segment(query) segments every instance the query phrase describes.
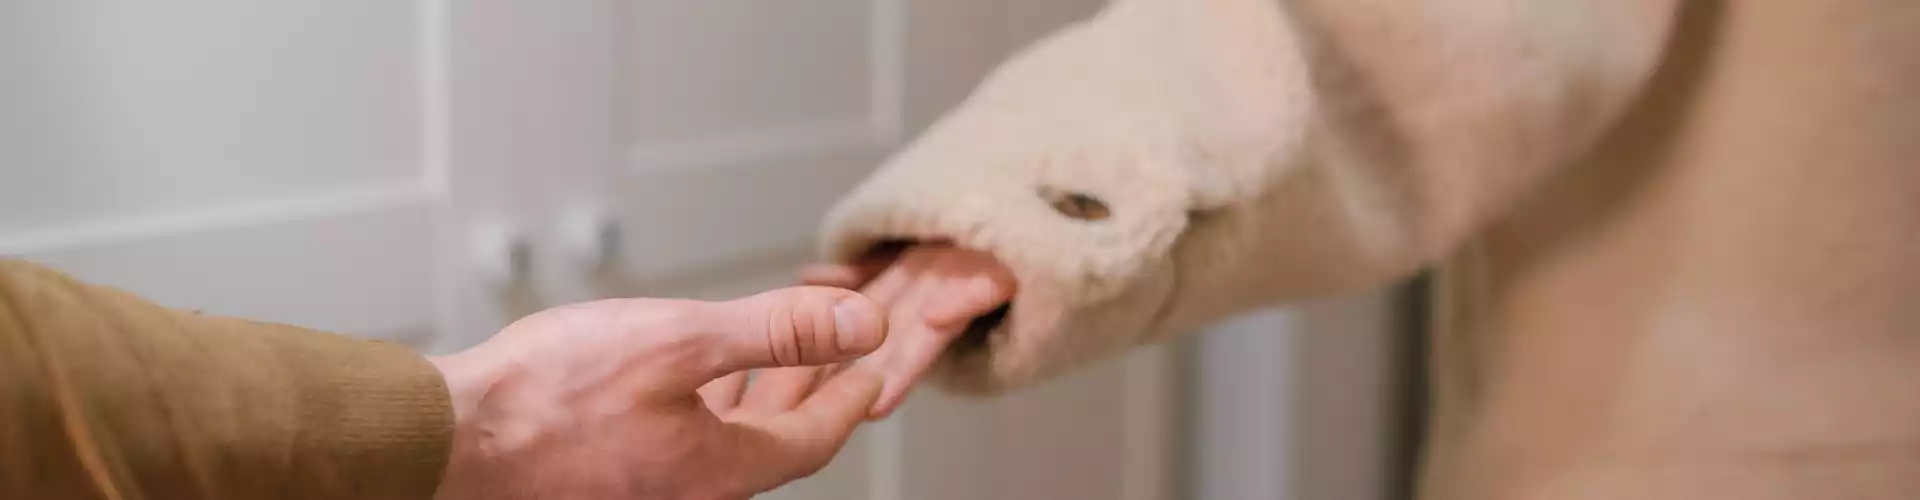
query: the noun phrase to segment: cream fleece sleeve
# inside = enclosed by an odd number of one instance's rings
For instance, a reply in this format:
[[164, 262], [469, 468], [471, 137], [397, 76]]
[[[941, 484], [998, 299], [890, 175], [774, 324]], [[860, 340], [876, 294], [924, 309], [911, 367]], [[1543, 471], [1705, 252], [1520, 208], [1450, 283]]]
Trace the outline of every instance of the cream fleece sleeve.
[[1666, 0], [1565, 2], [1471, 0], [1417, 9], [1377, 0], [1120, 0], [1093, 18], [1050, 37], [1004, 64], [978, 90], [846, 198], [826, 221], [824, 242], [830, 258], [848, 262], [885, 243], [942, 240], [990, 252], [1015, 271], [1021, 288], [1005, 321], [978, 352], [950, 352], [935, 375], [951, 389], [986, 393], [1023, 385], [1140, 343], [1205, 324], [1228, 314], [1289, 299], [1336, 294], [1385, 283], [1444, 256], [1531, 187], [1580, 154], [1631, 101], [1657, 62], [1675, 6]]

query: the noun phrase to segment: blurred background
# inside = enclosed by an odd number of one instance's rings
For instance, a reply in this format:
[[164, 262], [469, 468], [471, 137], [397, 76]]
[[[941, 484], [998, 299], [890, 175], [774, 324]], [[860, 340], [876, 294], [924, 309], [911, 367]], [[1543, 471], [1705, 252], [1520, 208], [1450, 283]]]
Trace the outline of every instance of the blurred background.
[[[475, 344], [513, 318], [540, 308], [597, 297], [638, 295], [727, 298], [792, 283], [793, 270], [814, 256], [811, 239], [824, 210], [842, 193], [945, 110], [1010, 52], [1101, 7], [1097, 0], [727, 0], [526, 2], [501, 0], [19, 0], [0, 2], [0, 255], [23, 257], [175, 306], [327, 329], [445, 352]], [[1360, 500], [1404, 498], [1419, 421], [1417, 392], [1414, 289], [1255, 314], [1001, 399], [973, 401], [924, 391], [892, 419], [864, 430], [828, 471], [767, 496], [787, 500], [868, 499], [1277, 499]]]

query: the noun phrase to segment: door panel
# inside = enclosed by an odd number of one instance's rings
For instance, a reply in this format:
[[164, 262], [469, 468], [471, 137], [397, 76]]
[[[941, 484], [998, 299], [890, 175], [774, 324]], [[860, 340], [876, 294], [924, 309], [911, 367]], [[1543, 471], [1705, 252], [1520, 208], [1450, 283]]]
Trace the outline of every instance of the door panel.
[[863, 123], [870, 114], [873, 30], [876, 16], [875, 1], [769, 2], [754, 0], [709, 0], [703, 1], [647, 0], [626, 2], [621, 50], [626, 136], [634, 149], [649, 150], [744, 136], [785, 136], [793, 129]]
[[892, 108], [881, 89], [896, 87], [897, 72], [877, 70], [898, 65], [884, 59], [901, 40], [884, 39], [897, 8], [891, 0], [778, 3], [738, 0], [695, 2], [655, 0], [626, 2], [620, 28], [622, 161], [612, 196], [624, 230], [623, 262], [640, 283], [713, 267], [725, 262], [807, 246], [826, 208], [878, 162], [893, 143], [891, 123], [876, 110]]
[[420, 177], [417, 85], [413, 69], [413, 12], [405, 2], [196, 1], [188, 2], [35, 2], [10, 8], [19, 16], [0, 37], [8, 75], [0, 103], [9, 113], [0, 126], [0, 157], [10, 166], [9, 181], [0, 185], [0, 231], [11, 233], [161, 212], [191, 210], [331, 191], [414, 182]]
[[277, 207], [226, 207], [243, 220], [146, 219], [122, 220], [125, 231], [88, 242], [92, 234], [72, 233], [73, 240], [51, 239], [22, 257], [71, 273], [83, 280], [118, 287], [170, 306], [201, 310], [209, 313], [260, 319], [429, 346], [433, 340], [432, 216], [427, 197], [410, 199], [374, 200], [359, 206], [316, 207], [336, 213], [274, 213]]
[[0, 24], [0, 67], [10, 68], [0, 91], [0, 168], [0, 254], [23, 256], [101, 283], [121, 287], [170, 305], [427, 344], [435, 328], [434, 228], [445, 190], [425, 158], [417, 4], [391, 1], [194, 0], [178, 2], [96, 1], [8, 3]]
[[881, 157], [867, 137], [807, 137], [803, 135], [785, 145], [774, 139], [703, 158], [691, 158], [670, 168], [635, 168], [619, 176], [619, 209], [628, 239], [622, 247], [630, 250], [623, 262], [640, 283], [700, 279], [687, 274], [709, 272], [730, 262], [807, 248], [823, 215], [842, 192], [859, 180]]

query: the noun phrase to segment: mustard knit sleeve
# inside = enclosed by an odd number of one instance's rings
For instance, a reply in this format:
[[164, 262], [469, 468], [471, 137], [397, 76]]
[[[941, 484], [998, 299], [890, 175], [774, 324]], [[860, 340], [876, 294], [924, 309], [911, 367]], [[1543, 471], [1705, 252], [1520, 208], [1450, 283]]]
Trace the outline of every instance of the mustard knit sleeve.
[[55, 272], [18, 261], [0, 260], [0, 499], [430, 499], [450, 452], [452, 415], [442, 378], [429, 362], [405, 347], [283, 326], [212, 317], [162, 308], [118, 291], [81, 284]]

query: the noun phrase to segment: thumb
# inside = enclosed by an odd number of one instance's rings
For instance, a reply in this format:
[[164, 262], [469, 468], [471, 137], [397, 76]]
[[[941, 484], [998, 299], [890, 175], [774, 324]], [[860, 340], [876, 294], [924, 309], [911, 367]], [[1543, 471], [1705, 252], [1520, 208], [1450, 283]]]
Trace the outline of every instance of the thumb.
[[711, 378], [749, 369], [789, 366], [813, 366], [851, 360], [872, 352], [882, 344], [886, 335], [885, 317], [876, 303], [854, 291], [827, 287], [791, 287], [728, 302], [702, 303], [695, 311], [691, 322], [699, 331], [697, 335], [708, 340], [717, 358]]

